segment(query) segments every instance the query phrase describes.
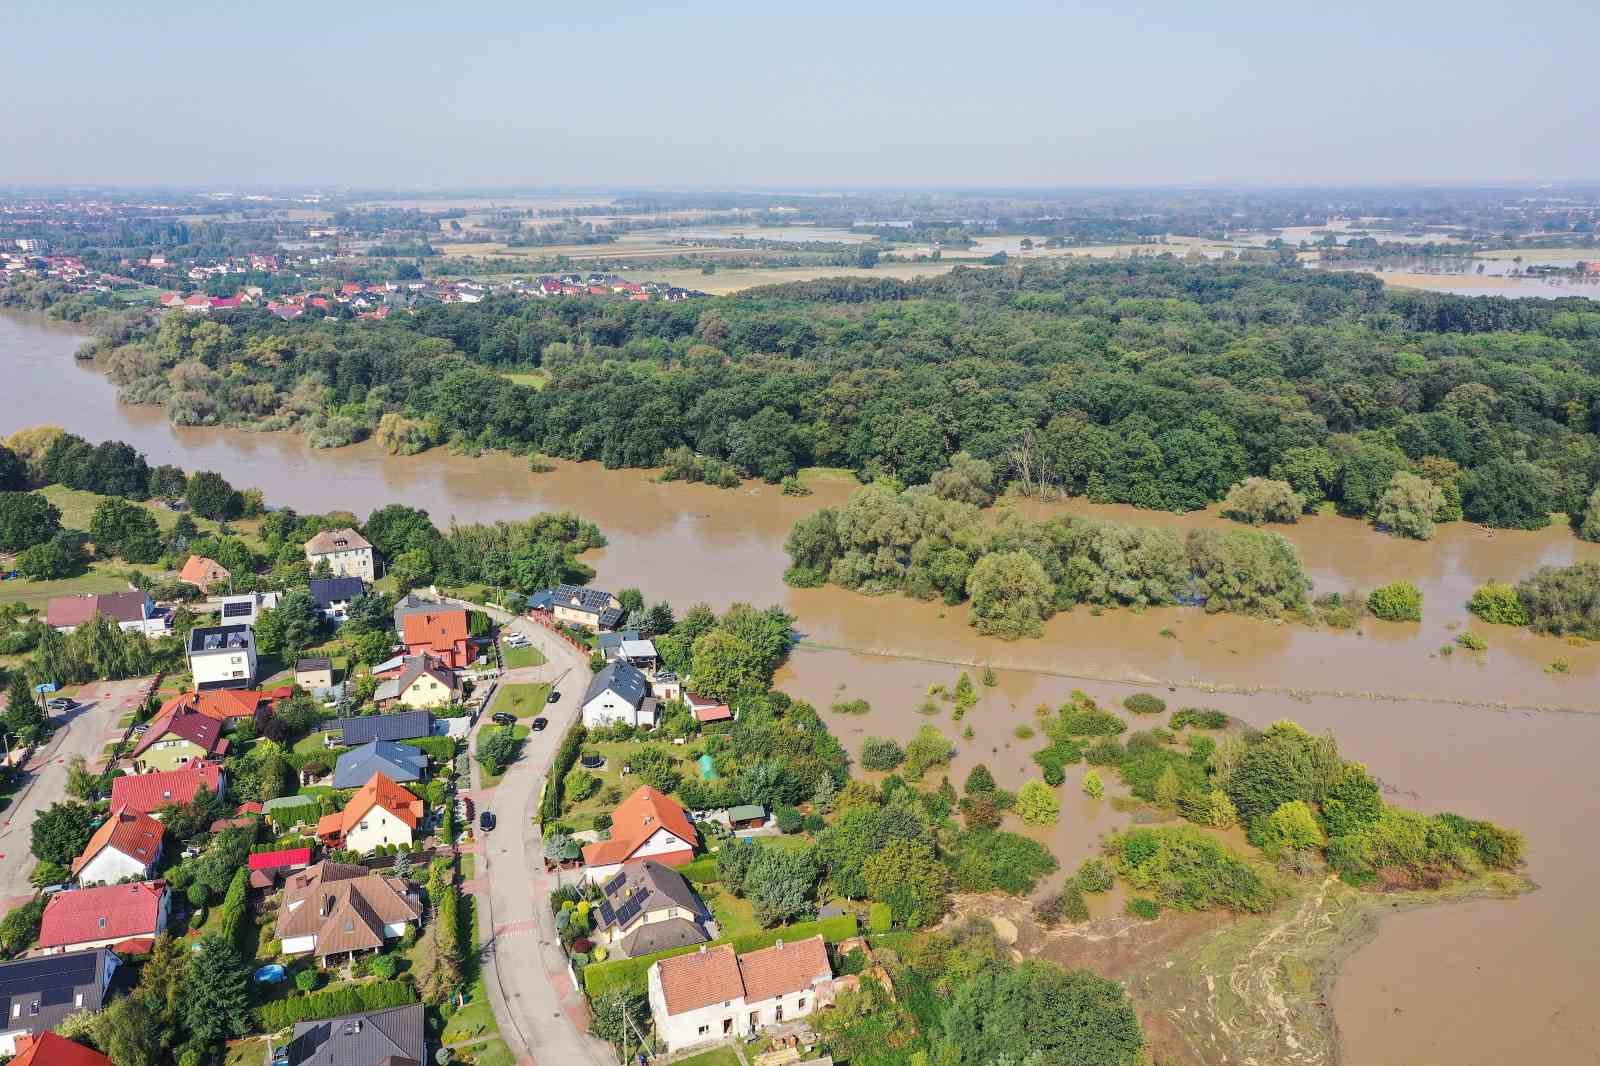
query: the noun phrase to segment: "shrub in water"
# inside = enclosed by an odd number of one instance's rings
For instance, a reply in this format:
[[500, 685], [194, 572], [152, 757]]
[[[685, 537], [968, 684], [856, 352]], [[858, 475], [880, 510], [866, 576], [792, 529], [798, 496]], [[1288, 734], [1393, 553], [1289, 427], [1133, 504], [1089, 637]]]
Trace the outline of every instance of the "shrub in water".
[[1378, 618], [1389, 621], [1421, 621], [1423, 598], [1419, 588], [1407, 581], [1397, 581], [1373, 590], [1367, 601], [1368, 610]]
[[1156, 714], [1163, 713], [1166, 709], [1166, 702], [1150, 693], [1138, 693], [1125, 698], [1122, 705], [1133, 714]]

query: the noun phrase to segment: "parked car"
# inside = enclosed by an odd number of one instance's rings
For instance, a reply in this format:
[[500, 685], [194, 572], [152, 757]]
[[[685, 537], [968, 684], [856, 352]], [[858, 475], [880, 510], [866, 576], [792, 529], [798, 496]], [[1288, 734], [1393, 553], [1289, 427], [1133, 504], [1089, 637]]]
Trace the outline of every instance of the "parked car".
[[533, 731], [542, 731], [548, 726], [548, 720], [543, 716], [532, 719], [531, 727]]
[[77, 704], [74, 699], [66, 697], [56, 697], [48, 700], [46, 706], [50, 711], [63, 712], [73, 709]]
[[479, 814], [479, 825], [481, 830], [485, 832], [490, 832], [496, 827], [496, 817], [491, 811], [485, 810]]
[[557, 703], [560, 699], [560, 695], [558, 691], [553, 688], [547, 695], [547, 704], [552, 704]]
[[505, 712], [496, 712], [491, 716], [494, 724], [505, 726], [510, 726], [516, 724], [516, 717], [512, 714]]

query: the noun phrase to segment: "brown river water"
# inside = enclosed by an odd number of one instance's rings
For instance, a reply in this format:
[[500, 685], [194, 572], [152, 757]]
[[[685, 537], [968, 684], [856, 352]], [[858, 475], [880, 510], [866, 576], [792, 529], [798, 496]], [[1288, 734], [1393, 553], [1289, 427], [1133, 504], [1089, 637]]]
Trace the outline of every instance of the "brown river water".
[[[1259, 727], [1283, 717], [1338, 735], [1343, 752], [1368, 764], [1397, 802], [1430, 811], [1455, 810], [1516, 826], [1529, 837], [1529, 875], [1541, 889], [1514, 901], [1489, 901], [1411, 911], [1386, 919], [1377, 938], [1349, 960], [1335, 990], [1335, 1006], [1348, 1064], [1594, 1063], [1600, 1060], [1600, 1016], [1582, 1005], [1600, 978], [1600, 920], [1587, 892], [1600, 878], [1600, 850], [1591, 845], [1600, 810], [1592, 769], [1600, 760], [1599, 647], [1569, 647], [1560, 640], [1479, 624], [1488, 652], [1439, 655], [1469, 617], [1460, 604], [1485, 579], [1515, 579], [1536, 565], [1600, 557], [1600, 546], [1577, 542], [1563, 525], [1534, 533], [1482, 531], [1456, 522], [1427, 544], [1394, 540], [1349, 520], [1320, 516], [1280, 530], [1296, 542], [1319, 591], [1363, 589], [1404, 576], [1425, 592], [1422, 624], [1363, 623], [1358, 635], [1174, 609], [1092, 615], [1083, 608], [1050, 621], [1043, 640], [1006, 643], [980, 637], [966, 625], [964, 608], [783, 586], [783, 538], [798, 516], [848, 497], [849, 484], [825, 484], [809, 499], [786, 498], [764, 484], [733, 490], [651, 482], [647, 473], [563, 463], [552, 473], [533, 474], [514, 456], [389, 456], [370, 444], [319, 452], [292, 435], [171, 427], [160, 410], [119, 405], [113, 389], [92, 367], [73, 363], [77, 332], [33, 317], [0, 314], [0, 434], [45, 421], [95, 439], [122, 438], [156, 461], [219, 471], [236, 485], [263, 488], [269, 501], [306, 511], [351, 510], [359, 515], [396, 500], [427, 509], [439, 523], [521, 517], [547, 509], [571, 509], [600, 524], [610, 545], [588, 557], [604, 587], [634, 586], [675, 604], [783, 603], [806, 638], [778, 679], [785, 689], [820, 706], [861, 696], [874, 707], [865, 717], [831, 716], [831, 724], [853, 749], [867, 733], [906, 739], [927, 720], [954, 736], [972, 726], [950, 775], [958, 783], [978, 760], [1012, 787], [1034, 771], [1028, 756], [1041, 742], [1012, 736], [1041, 700], [1054, 705], [1077, 687], [1108, 703], [1143, 688], [1161, 691], [1172, 706], [1215, 705]], [[1070, 868], [1125, 817], [1076, 791], [1080, 767], [1063, 791], [1064, 814], [1050, 840]], [[1001, 679], [960, 725], [916, 713], [930, 682], [953, 683], [960, 663], [992, 663]], [[1213, 515], [1182, 516], [1073, 502], [1065, 510], [1183, 529], [1224, 522]], [[1558, 656], [1571, 663], [1567, 675], [1545, 669]]]

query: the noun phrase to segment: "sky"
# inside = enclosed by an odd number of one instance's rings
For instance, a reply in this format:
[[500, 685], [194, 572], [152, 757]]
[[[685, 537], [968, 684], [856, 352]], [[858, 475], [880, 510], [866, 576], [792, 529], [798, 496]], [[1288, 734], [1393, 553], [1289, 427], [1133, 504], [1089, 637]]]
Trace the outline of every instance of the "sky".
[[175, 184], [190, 186], [352, 185], [426, 189], [497, 185], [598, 185], [797, 188], [821, 185], [1460, 184], [1600, 179], [1600, 85], [1593, 59], [1600, 23], [1596, 0], [1272, 0], [903, 3], [898, 0], [649, 4], [497, 2], [353, 5], [0, 0], [0, 183]]

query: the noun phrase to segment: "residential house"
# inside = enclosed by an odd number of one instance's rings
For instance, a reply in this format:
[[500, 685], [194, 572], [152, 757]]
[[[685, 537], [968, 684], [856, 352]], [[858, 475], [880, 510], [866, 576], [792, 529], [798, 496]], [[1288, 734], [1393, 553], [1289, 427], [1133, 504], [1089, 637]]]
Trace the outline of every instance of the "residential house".
[[240, 721], [251, 720], [259, 730], [271, 715], [275, 702], [292, 696], [292, 689], [287, 686], [266, 691], [247, 689], [213, 689], [205, 691], [181, 693], [164, 701], [156, 718], [182, 711], [200, 713], [219, 721], [225, 730], [234, 729]]
[[[95, 1012], [100, 1010], [109, 984], [119, 964], [118, 956], [103, 948], [0, 963], [0, 1055], [17, 1055], [19, 1040], [26, 1042], [40, 1036], [56, 1026], [68, 1015], [80, 1010]], [[50, 1063], [51, 1059], [39, 1059], [40, 1063]]]
[[220, 564], [207, 557], [191, 554], [187, 559], [179, 574], [179, 580], [196, 587], [203, 593], [209, 594], [214, 586], [226, 585], [231, 579], [231, 572]]
[[332, 576], [360, 578], [370, 583], [376, 579], [372, 544], [354, 530], [346, 528], [319, 532], [305, 544], [305, 557], [314, 570], [321, 562], [327, 562]]
[[735, 715], [730, 706], [724, 702], [701, 697], [693, 693], [685, 692], [681, 697], [700, 724], [710, 724], [735, 720]]
[[426, 1066], [424, 1007], [420, 1003], [322, 1020], [296, 1023], [291, 1040], [282, 1053], [281, 1066]]
[[294, 671], [294, 683], [301, 688], [314, 693], [323, 692], [334, 687], [334, 677], [331, 658], [325, 656], [300, 658], [296, 660]]
[[824, 940], [820, 935], [789, 944], [780, 940], [771, 947], [739, 955], [727, 944], [658, 961], [650, 966], [647, 977], [648, 995], [657, 1036], [670, 1053], [699, 1044], [753, 1036], [766, 1028], [809, 1015], [815, 1009], [818, 994], [831, 988], [832, 973]]
[[382, 681], [374, 691], [374, 700], [380, 707], [395, 702], [409, 707], [430, 708], [446, 705], [461, 698], [461, 686], [454, 674], [428, 654], [405, 656], [398, 675]]
[[464, 608], [439, 606], [430, 611], [414, 611], [403, 616], [401, 636], [409, 655], [430, 655], [450, 670], [466, 668], [476, 656], [471, 642], [467, 612]]
[[341, 623], [348, 617], [348, 609], [351, 602], [367, 590], [367, 583], [359, 577], [335, 577], [331, 578], [311, 578], [308, 583], [310, 596], [325, 619], [336, 624]]
[[601, 633], [598, 639], [598, 648], [605, 663], [624, 661], [640, 669], [652, 669], [657, 665], [658, 657], [653, 641], [642, 639], [637, 630]]
[[402, 937], [421, 917], [421, 904], [415, 886], [403, 879], [378, 875], [361, 866], [324, 861], [286, 877], [276, 923], [276, 934], [286, 955], [311, 954], [319, 963], [333, 957], [381, 949], [386, 941]]
[[341, 718], [333, 721], [328, 726], [328, 736], [342, 746], [356, 746], [375, 740], [398, 741], [431, 736], [433, 731], [433, 715], [425, 710]]
[[624, 863], [649, 859], [674, 867], [684, 865], [692, 860], [698, 837], [689, 817], [679, 803], [650, 786], [642, 786], [620, 804], [614, 812], [610, 839], [589, 844], [583, 850], [586, 879], [604, 884], [620, 871]]
[[173, 770], [180, 769], [190, 764], [220, 758], [227, 753], [228, 743], [222, 736], [222, 722], [196, 711], [179, 711], [155, 719], [132, 752], [135, 769], [139, 772]]
[[61, 1036], [54, 1032], [47, 1031], [25, 1041], [19, 1037], [17, 1057], [11, 1060], [11, 1066], [114, 1066], [111, 1059], [97, 1051]]
[[653, 728], [656, 723], [656, 700], [649, 695], [649, 684], [644, 674], [627, 662], [617, 661], [607, 666], [591, 678], [582, 703], [582, 716], [585, 727], [590, 728], [620, 723], [640, 728]]
[[625, 618], [618, 598], [607, 592], [582, 586], [563, 584], [552, 590], [552, 613], [555, 621], [571, 624], [597, 632], [614, 630]]
[[281, 593], [274, 592], [253, 592], [221, 597], [216, 601], [219, 606], [218, 617], [221, 624], [242, 624], [254, 627], [262, 612], [276, 608], [281, 598]]
[[270, 889], [283, 879], [296, 872], [304, 870], [310, 866], [313, 853], [311, 846], [265, 852], [250, 853], [247, 863], [250, 888], [258, 890]]
[[656, 861], [629, 862], [602, 887], [602, 898], [593, 912], [592, 940], [609, 946], [612, 958], [636, 958], [672, 948], [688, 947], [715, 939], [706, 927], [711, 922], [711, 914], [682, 874]]
[[159, 817], [159, 813], [165, 806], [189, 804], [202, 787], [213, 794], [222, 795], [226, 788], [226, 777], [222, 767], [215, 762], [198, 762], [177, 770], [120, 775], [112, 781], [111, 807]]
[[170, 900], [166, 882], [157, 880], [62, 891], [49, 897], [43, 914], [37, 943], [40, 954], [54, 954], [104, 947], [113, 947], [125, 941], [153, 939], [166, 930]]
[[168, 627], [168, 618], [157, 611], [151, 598], [143, 591], [132, 590], [124, 592], [103, 593], [52, 597], [46, 605], [46, 623], [62, 633], [70, 633], [98, 613], [117, 623], [122, 630], [143, 633], [148, 636], [164, 636]]
[[421, 781], [427, 776], [428, 757], [416, 747], [391, 741], [373, 740], [340, 755], [337, 760], [333, 777], [333, 787], [337, 789], [358, 788], [376, 774], [380, 774], [398, 783]]
[[196, 691], [222, 688], [247, 689], [255, 682], [257, 655], [253, 631], [248, 625], [222, 625], [194, 628], [189, 635], [188, 660]]
[[424, 802], [412, 793], [381, 773], [375, 773], [355, 794], [342, 811], [322, 817], [317, 824], [316, 836], [330, 847], [338, 847], [364, 854], [384, 844], [412, 844], [424, 812]]
[[71, 864], [72, 873], [80, 885], [85, 886], [115, 883], [131, 879], [141, 880], [150, 876], [161, 855], [163, 832], [162, 823], [147, 814], [114, 806], [110, 814], [91, 836], [83, 851]]

